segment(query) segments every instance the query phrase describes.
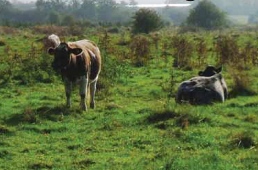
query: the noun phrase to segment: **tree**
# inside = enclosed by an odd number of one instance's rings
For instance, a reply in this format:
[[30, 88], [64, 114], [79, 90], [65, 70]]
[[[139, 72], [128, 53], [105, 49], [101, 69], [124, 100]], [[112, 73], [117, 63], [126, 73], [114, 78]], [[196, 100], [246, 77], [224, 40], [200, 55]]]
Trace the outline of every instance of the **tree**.
[[199, 27], [210, 30], [211, 29], [216, 29], [222, 27], [226, 25], [226, 17], [225, 13], [219, 10], [216, 5], [215, 5], [211, 2], [208, 0], [203, 0], [194, 8], [190, 11], [190, 15], [188, 16], [187, 21], [186, 20], [188, 26], [194, 26]]
[[83, 0], [81, 6], [81, 7], [78, 12], [79, 17], [84, 18], [82, 19], [92, 20], [96, 20], [97, 18], [97, 13], [96, 0]]
[[146, 8], [142, 8], [137, 11], [133, 17], [133, 27], [132, 29], [133, 33], [147, 33], [147, 34], [152, 31], [158, 30], [159, 29], [163, 26], [163, 22], [160, 17], [155, 10], [150, 9]]
[[97, 1], [98, 9], [98, 20], [102, 22], [112, 22], [113, 20], [112, 16], [113, 18], [114, 11], [116, 11], [117, 5], [116, 1], [112, 0], [99, 0]]
[[6, 12], [9, 12], [11, 10], [12, 6], [12, 4], [7, 0], [0, 0], [0, 14], [5, 14], [6, 16]]
[[60, 18], [58, 13], [54, 11], [52, 11], [51, 13], [50, 11], [49, 17], [49, 21], [51, 24], [55, 24], [59, 25], [60, 23]]
[[61, 24], [67, 26], [71, 26], [75, 25], [76, 21], [76, 18], [75, 20], [74, 16], [68, 14], [64, 16], [62, 20]]

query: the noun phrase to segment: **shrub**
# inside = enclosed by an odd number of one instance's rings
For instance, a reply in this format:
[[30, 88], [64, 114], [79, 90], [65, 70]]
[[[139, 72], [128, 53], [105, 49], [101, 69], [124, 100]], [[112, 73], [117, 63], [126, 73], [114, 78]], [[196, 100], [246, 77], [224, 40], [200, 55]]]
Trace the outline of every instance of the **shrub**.
[[204, 65], [206, 57], [207, 57], [208, 50], [207, 48], [207, 44], [203, 38], [199, 38], [196, 46], [196, 50], [198, 59], [198, 66], [201, 67], [199, 66]]
[[150, 41], [146, 36], [142, 35], [137, 35], [132, 38], [130, 45], [131, 54], [133, 62], [136, 66], [143, 66], [147, 64], [147, 62], [150, 58]]
[[175, 59], [174, 60], [174, 64], [172, 64], [176, 67], [183, 68], [191, 68], [191, 58], [193, 54], [194, 48], [194, 47], [190, 41], [185, 37], [183, 36], [177, 35], [172, 38], [171, 46], [173, 47]]
[[23, 121], [25, 122], [32, 123], [36, 123], [37, 121], [36, 115], [34, 111], [30, 108], [25, 108], [24, 112], [23, 113]]
[[232, 63], [237, 63], [241, 62], [238, 60], [241, 60], [239, 47], [237, 43], [236, 39], [233, 38], [229, 36], [218, 36], [220, 37], [215, 37], [215, 50], [217, 54], [220, 65]]
[[163, 22], [160, 17], [155, 10], [148, 9], [146, 8], [142, 8], [137, 11], [133, 17], [133, 23], [132, 32], [136, 34], [139, 33], [144, 33], [148, 34], [149, 32], [154, 31], [159, 29], [163, 26]]
[[232, 89], [229, 94], [230, 97], [235, 97], [239, 95], [255, 95], [256, 93], [251, 87], [251, 82], [252, 82], [250, 77], [246, 71], [242, 68], [240, 67], [236, 67], [232, 66], [230, 72], [233, 79], [233, 84]]
[[230, 141], [231, 145], [232, 145], [236, 147], [243, 148], [247, 149], [252, 147], [256, 145], [254, 139], [254, 134], [250, 132], [241, 132], [236, 134], [231, 137], [231, 143]]
[[46, 25], [41, 25], [37, 26], [34, 26], [32, 29], [32, 31], [36, 34], [44, 34], [49, 35], [54, 33], [58, 35], [59, 36], [63, 36], [68, 35], [69, 29], [68, 27], [62, 26]]
[[0, 39], [0, 46], [5, 46], [6, 45], [5, 41]]

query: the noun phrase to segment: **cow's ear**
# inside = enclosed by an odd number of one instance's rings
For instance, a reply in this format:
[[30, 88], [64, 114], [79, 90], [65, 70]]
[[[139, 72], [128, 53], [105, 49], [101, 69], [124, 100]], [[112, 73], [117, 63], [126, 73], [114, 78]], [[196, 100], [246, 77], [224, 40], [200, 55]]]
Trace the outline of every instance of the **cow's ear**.
[[80, 48], [72, 48], [74, 49], [70, 49], [70, 52], [76, 55], [78, 55], [82, 53], [82, 49]]
[[220, 73], [222, 70], [222, 66], [216, 69], [216, 73]]
[[47, 50], [48, 54], [53, 55], [54, 55], [54, 53], [55, 49], [51, 47]]

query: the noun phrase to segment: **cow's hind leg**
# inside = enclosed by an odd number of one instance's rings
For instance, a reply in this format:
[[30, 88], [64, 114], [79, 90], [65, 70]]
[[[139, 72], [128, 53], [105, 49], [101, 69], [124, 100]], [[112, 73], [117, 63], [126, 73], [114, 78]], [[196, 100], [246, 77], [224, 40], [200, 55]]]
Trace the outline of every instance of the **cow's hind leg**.
[[96, 88], [97, 80], [96, 80], [90, 84], [90, 108], [94, 109], [95, 107], [95, 96]]
[[80, 105], [82, 110], [86, 111], [87, 110], [86, 99], [87, 94], [87, 90], [88, 78], [87, 80], [86, 76], [82, 76], [80, 86], [80, 91], [81, 101]]
[[72, 82], [70, 82], [70, 81], [65, 79], [64, 82], [65, 86], [66, 98], [66, 105], [69, 109], [71, 106], [71, 98], [72, 86]]

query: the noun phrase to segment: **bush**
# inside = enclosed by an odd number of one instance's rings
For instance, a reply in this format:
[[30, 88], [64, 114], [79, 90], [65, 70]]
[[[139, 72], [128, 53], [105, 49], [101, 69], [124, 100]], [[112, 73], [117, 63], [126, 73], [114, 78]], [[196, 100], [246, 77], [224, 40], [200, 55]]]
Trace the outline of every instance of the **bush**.
[[138, 35], [132, 38], [130, 45], [131, 55], [131, 56], [133, 63], [137, 66], [142, 66], [146, 65], [148, 61], [150, 58], [150, 41], [146, 36], [142, 35]]
[[254, 95], [258, 94], [251, 88], [251, 78], [245, 70], [241, 67], [231, 66], [231, 71], [230, 69], [231, 76], [233, 79], [233, 84], [232, 89], [229, 94], [230, 97], [235, 97], [239, 95], [245, 95], [243, 96], [250, 95]]
[[5, 46], [6, 45], [5, 41], [0, 39], [0, 46]]
[[148, 34], [149, 32], [154, 31], [159, 29], [163, 26], [163, 22], [160, 17], [155, 10], [148, 9], [146, 8], [142, 8], [137, 11], [133, 17], [133, 25], [132, 32], [136, 34], [139, 33], [144, 33]]
[[231, 142], [229, 143], [235, 147], [248, 149], [249, 148], [256, 146], [256, 144], [254, 140], [255, 137], [253, 133], [248, 131], [249, 132], [243, 132], [236, 134], [231, 137]]
[[193, 44], [189, 41], [186, 37], [178, 35], [179, 36], [174, 36], [172, 39], [171, 46], [173, 47], [174, 51], [174, 55], [175, 57], [173, 66], [176, 67], [180, 68], [189, 69], [191, 68], [191, 58], [193, 54], [194, 48]]

